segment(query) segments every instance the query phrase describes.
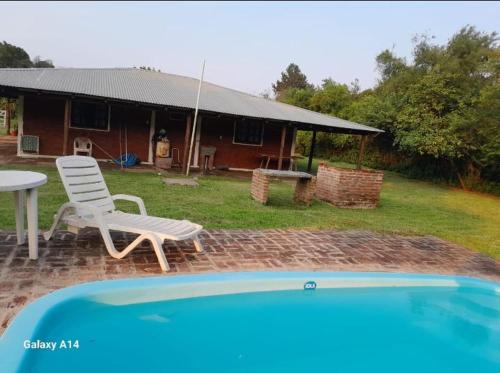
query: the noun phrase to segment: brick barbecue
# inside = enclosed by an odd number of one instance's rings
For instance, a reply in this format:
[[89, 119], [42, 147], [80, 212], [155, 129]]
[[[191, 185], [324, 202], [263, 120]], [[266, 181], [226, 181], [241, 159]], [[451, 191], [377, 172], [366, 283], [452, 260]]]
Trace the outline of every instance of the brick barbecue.
[[383, 171], [360, 169], [351, 169], [336, 167], [330, 167], [323, 163], [319, 165], [317, 176], [316, 194], [317, 198], [328, 202], [338, 207], [347, 208], [363, 208], [368, 209], [376, 207], [379, 201], [383, 178]]

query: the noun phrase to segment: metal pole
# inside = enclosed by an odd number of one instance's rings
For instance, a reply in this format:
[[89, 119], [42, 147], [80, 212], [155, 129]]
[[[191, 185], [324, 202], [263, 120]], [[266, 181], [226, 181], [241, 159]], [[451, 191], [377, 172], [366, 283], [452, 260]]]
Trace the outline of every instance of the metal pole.
[[189, 147], [188, 160], [186, 170], [186, 176], [189, 176], [190, 165], [191, 161], [192, 151], [194, 141], [196, 130], [198, 116], [199, 104], [202, 83], [204, 75], [205, 65], [205, 59], [203, 62], [201, 76], [199, 83], [199, 84], [196, 103], [195, 110], [193, 125], [191, 136], [190, 146]]

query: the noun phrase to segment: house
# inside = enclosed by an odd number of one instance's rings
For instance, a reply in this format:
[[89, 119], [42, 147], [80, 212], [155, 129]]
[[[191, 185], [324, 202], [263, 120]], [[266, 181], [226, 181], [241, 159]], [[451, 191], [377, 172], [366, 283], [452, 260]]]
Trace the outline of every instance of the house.
[[[39, 147], [38, 156], [55, 157], [73, 153], [73, 140], [77, 137], [88, 137], [94, 142], [93, 156], [99, 159], [117, 158], [125, 152], [134, 153], [145, 163], [152, 163], [154, 159], [154, 137], [161, 129], [165, 130], [175, 159], [186, 169], [199, 80], [182, 76], [132, 68], [88, 69], [74, 68], [16, 69], [0, 69], [0, 96], [17, 98], [19, 140], [22, 135], [39, 136]], [[191, 167], [200, 167], [200, 147], [211, 146], [216, 148], [214, 166], [248, 170], [259, 167], [263, 154], [272, 155], [276, 162], [272, 167], [287, 167], [287, 162], [294, 153], [296, 130], [302, 130], [369, 135], [383, 131], [374, 128], [259, 97], [203, 81], [199, 106], [198, 122], [195, 128]], [[18, 156], [37, 156], [25, 153], [19, 144]]]

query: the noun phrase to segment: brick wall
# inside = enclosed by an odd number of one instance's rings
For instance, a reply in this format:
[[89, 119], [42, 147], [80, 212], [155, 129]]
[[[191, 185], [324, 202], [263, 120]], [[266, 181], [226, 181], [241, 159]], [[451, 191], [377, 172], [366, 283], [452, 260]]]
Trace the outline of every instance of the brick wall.
[[[67, 149], [69, 154], [73, 154], [73, 143], [75, 136], [88, 137], [113, 156], [117, 158], [120, 154], [125, 152], [125, 134], [124, 129], [125, 123], [127, 128], [127, 144], [128, 152], [137, 154], [142, 161], [148, 161], [149, 137], [149, 122], [152, 111], [133, 107], [113, 105], [111, 111], [110, 131], [100, 131], [69, 128]], [[60, 97], [25, 95], [23, 134], [40, 136], [40, 155], [46, 155], [58, 156], [63, 155], [64, 114], [65, 106], [65, 99]], [[110, 158], [105, 153], [96, 147], [93, 147], [93, 156], [97, 158]], [[120, 136], [120, 127], [123, 128]]]
[[310, 179], [302, 178], [298, 179], [296, 184], [294, 196], [294, 201], [299, 202], [303, 202], [309, 205], [312, 201], [314, 197], [315, 193], [316, 185], [317, 180], [315, 176]]
[[[278, 156], [279, 152], [281, 137], [281, 127], [273, 124], [264, 124], [263, 142], [262, 146], [247, 145], [233, 143], [234, 127], [234, 119], [230, 118], [204, 117], [202, 123], [201, 141], [200, 146], [213, 146], [217, 148], [214, 161], [214, 166], [221, 166], [223, 165], [235, 168], [253, 169], [259, 167], [260, 163], [260, 154], [273, 154]], [[292, 129], [288, 128], [286, 134], [283, 156], [290, 156], [292, 140]], [[277, 168], [276, 162], [272, 162], [269, 167], [272, 168]], [[288, 162], [283, 162], [283, 168], [288, 168]]]
[[364, 170], [350, 169], [335, 167], [330, 167], [324, 164], [320, 164], [318, 169], [317, 178], [316, 194], [317, 198], [331, 203], [338, 207], [349, 208], [375, 208], [379, 201], [383, 178], [383, 172], [374, 170]]
[[252, 198], [259, 202], [264, 204], [267, 203], [269, 191], [269, 181], [270, 183], [269, 177], [263, 174], [259, 169], [254, 169], [253, 172], [251, 188], [251, 194]]
[[[281, 126], [267, 123], [264, 127], [263, 145], [259, 146], [233, 144], [234, 119], [225, 117], [207, 116], [202, 119], [200, 146], [213, 146], [217, 149], [214, 161], [214, 166], [228, 166], [234, 168], [253, 169], [260, 166], [260, 154], [270, 154], [278, 156], [281, 138]], [[148, 161], [149, 137], [151, 110], [140, 108], [130, 105], [112, 105], [110, 131], [85, 130], [70, 128], [68, 135], [67, 153], [72, 154], [74, 138], [80, 136], [90, 138], [107, 152], [116, 157], [125, 152], [125, 139], [124, 126], [127, 125], [128, 152], [137, 154], [142, 161]], [[26, 95], [24, 107], [24, 134], [40, 136], [40, 155], [62, 156], [63, 148], [64, 116], [65, 98], [59, 96], [45, 95]], [[180, 160], [182, 161], [186, 123], [185, 118], [176, 119], [167, 112], [159, 110], [156, 115], [156, 130], [165, 129], [171, 144], [171, 148], [179, 149]], [[285, 141], [284, 156], [290, 156], [293, 130], [288, 127]], [[97, 158], [110, 158], [106, 154], [94, 146], [93, 155]], [[269, 168], [277, 168], [277, 163], [273, 161]], [[283, 168], [288, 168], [288, 162], [284, 161]]]
[[24, 101], [23, 128], [23, 134], [28, 135], [34, 135], [39, 137], [39, 153], [43, 155], [52, 155], [57, 156], [62, 155], [63, 147], [63, 138], [64, 116], [65, 100], [60, 98], [53, 98], [46, 96], [30, 96], [26, 95]]

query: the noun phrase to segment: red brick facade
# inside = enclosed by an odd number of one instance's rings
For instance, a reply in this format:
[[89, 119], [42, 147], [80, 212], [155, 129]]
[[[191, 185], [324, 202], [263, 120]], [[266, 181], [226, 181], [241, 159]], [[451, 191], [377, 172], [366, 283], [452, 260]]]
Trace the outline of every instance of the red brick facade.
[[[127, 138], [127, 152], [137, 154], [142, 161], [148, 161], [150, 112], [133, 107], [119, 106], [112, 106], [109, 131], [103, 131], [69, 128], [67, 149], [68, 154], [72, 154], [74, 138], [80, 136], [89, 138], [99, 146], [93, 148], [93, 155], [97, 158], [109, 158], [109, 155], [105, 154], [100, 147], [117, 159], [121, 153], [125, 153], [125, 125]], [[40, 145], [39, 154], [55, 156], [63, 155], [63, 142], [65, 99], [61, 98], [45, 96], [25, 96], [24, 102], [23, 125], [23, 134], [39, 136]]]
[[[106, 159], [110, 157], [98, 148], [103, 148], [109, 154], [116, 158], [125, 152], [125, 127], [127, 138], [127, 152], [137, 154], [142, 161], [148, 161], [150, 137], [150, 130], [151, 110], [130, 105], [113, 105], [111, 107], [110, 131], [103, 131], [69, 128], [67, 150], [70, 155], [73, 151], [73, 141], [75, 137], [81, 136], [89, 138], [100, 147], [94, 146], [93, 157]], [[215, 166], [226, 166], [231, 168], [252, 169], [260, 166], [260, 154], [269, 154], [278, 156], [281, 138], [281, 125], [266, 123], [264, 127], [263, 143], [261, 146], [233, 144], [234, 124], [234, 119], [229, 117], [221, 117], [214, 115], [202, 115], [200, 146], [215, 146], [216, 150], [214, 162]], [[65, 98], [46, 95], [26, 95], [24, 100], [23, 127], [23, 134], [40, 136], [40, 155], [58, 156], [63, 154], [63, 141]], [[165, 129], [172, 148], [178, 149], [181, 163], [184, 150], [186, 125], [186, 113], [157, 110], [155, 130]], [[283, 157], [290, 156], [292, 143], [293, 129], [288, 127], [286, 135]], [[276, 168], [276, 163], [272, 162], [269, 167]], [[177, 160], [177, 150], [174, 155], [174, 164]], [[283, 167], [288, 167], [288, 162], [284, 161]]]
[[331, 203], [338, 207], [351, 208], [375, 208], [379, 201], [383, 178], [383, 171], [350, 169], [334, 167], [330, 167], [324, 164], [320, 164], [318, 169], [317, 178], [316, 194], [317, 198]]

